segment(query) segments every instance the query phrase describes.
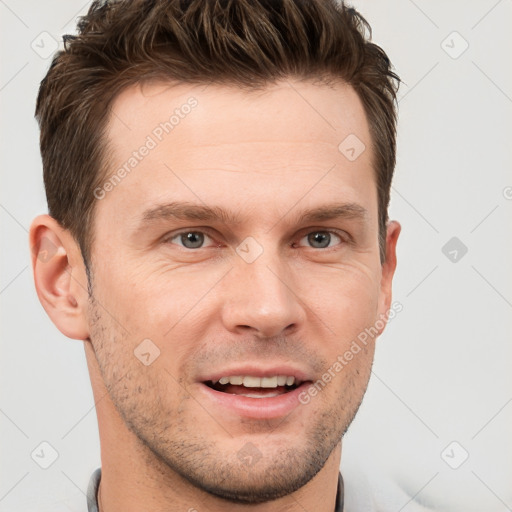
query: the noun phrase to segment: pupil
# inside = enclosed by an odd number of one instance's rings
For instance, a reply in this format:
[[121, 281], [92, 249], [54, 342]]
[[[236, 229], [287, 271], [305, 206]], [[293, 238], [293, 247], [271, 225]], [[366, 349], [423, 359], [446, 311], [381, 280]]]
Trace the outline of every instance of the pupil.
[[[309, 241], [313, 246], [319, 248], [317, 247], [323, 248], [328, 246], [330, 242], [330, 234], [325, 232], [318, 232], [308, 235]], [[316, 244], [321, 244], [319, 245], [314, 245]]]
[[188, 248], [198, 248], [203, 244], [204, 240], [204, 234], [197, 232], [190, 232], [180, 236], [182, 240], [184, 246]]

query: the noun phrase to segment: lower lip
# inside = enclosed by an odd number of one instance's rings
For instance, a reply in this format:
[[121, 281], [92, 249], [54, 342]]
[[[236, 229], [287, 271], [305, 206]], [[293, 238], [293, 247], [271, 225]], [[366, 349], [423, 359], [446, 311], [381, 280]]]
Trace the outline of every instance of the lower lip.
[[305, 382], [293, 390], [274, 397], [254, 398], [217, 391], [202, 383], [200, 385], [201, 390], [206, 396], [208, 400], [213, 401], [215, 405], [229, 410], [237, 415], [245, 418], [262, 419], [270, 419], [283, 417], [291, 413], [297, 406], [301, 405], [299, 398], [300, 393], [308, 387], [311, 383]]

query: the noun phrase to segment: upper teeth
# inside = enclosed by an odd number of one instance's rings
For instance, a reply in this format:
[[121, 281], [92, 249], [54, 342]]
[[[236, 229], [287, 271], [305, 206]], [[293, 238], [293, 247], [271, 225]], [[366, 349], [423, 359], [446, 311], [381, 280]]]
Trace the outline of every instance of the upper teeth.
[[[274, 388], [285, 385], [290, 386], [294, 385], [296, 381], [295, 377], [291, 376], [281, 376], [263, 377], [263, 378], [251, 376], [230, 376], [220, 378], [218, 382], [223, 385], [225, 384], [240, 385], [251, 388], [261, 387], [262, 388]], [[213, 380], [213, 385], [217, 382]]]

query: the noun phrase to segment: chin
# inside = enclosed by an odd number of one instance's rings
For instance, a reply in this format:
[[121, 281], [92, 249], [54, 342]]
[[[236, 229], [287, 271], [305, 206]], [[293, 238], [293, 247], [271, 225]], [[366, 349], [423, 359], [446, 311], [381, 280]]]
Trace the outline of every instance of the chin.
[[304, 467], [294, 462], [295, 471], [290, 467], [288, 471], [284, 471], [280, 464], [279, 470], [268, 467], [262, 468], [258, 471], [251, 467], [243, 468], [238, 467], [230, 471], [231, 477], [227, 479], [213, 483], [203, 480], [193, 484], [212, 495], [232, 503], [245, 504], [255, 504], [273, 501], [293, 493], [309, 482], [320, 470], [322, 466], [316, 467]]

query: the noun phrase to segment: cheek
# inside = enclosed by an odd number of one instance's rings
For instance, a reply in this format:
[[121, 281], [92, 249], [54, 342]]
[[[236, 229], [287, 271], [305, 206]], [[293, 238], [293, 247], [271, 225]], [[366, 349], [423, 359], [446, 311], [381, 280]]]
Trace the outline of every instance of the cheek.
[[304, 280], [303, 287], [304, 300], [311, 309], [330, 329], [331, 333], [341, 343], [345, 343], [358, 336], [360, 332], [374, 324], [377, 315], [379, 302], [379, 285], [378, 272], [373, 272], [369, 267], [360, 267], [329, 269], [318, 275], [311, 275]]
[[[224, 300], [215, 296], [215, 285], [226, 272], [225, 268], [211, 268], [207, 271], [192, 270], [184, 267], [172, 269], [168, 266], [154, 269], [118, 265], [115, 269], [98, 277], [99, 286], [96, 295], [100, 304], [109, 312], [102, 311], [103, 321], [109, 321], [109, 351], [118, 351], [121, 346], [124, 353], [121, 357], [129, 365], [142, 366], [133, 354], [150, 352], [150, 358], [156, 357], [150, 368], [156, 371], [166, 368], [160, 377], [170, 379], [169, 385], [173, 388], [173, 396], [182, 394], [181, 388], [170, 375], [178, 378], [184, 363], [189, 360], [203, 340], [207, 340], [219, 317]], [[107, 359], [120, 360], [117, 354], [107, 355]], [[113, 332], [117, 332], [117, 343], [113, 343]], [[147, 376], [150, 381], [154, 372]]]
[[208, 284], [209, 278], [201, 279], [197, 276], [190, 276], [175, 268], [171, 269], [149, 268], [147, 264], [127, 261], [112, 262], [109, 266], [100, 269], [94, 282], [99, 283], [94, 288], [95, 295], [101, 304], [132, 337], [145, 337], [157, 333], [163, 336], [184, 313], [192, 308], [204, 292], [203, 290]]
[[[169, 356], [178, 357], [178, 350], [173, 350], [167, 355], [162, 337], [153, 334], [152, 326], [148, 323], [138, 331], [133, 327], [139, 323], [143, 325], [144, 314], [132, 319], [132, 323], [123, 325], [96, 299], [90, 308], [91, 328], [91, 340], [93, 344], [103, 380], [116, 406], [127, 422], [137, 419], [138, 423], [157, 424], [156, 420], [161, 412], [161, 403], [166, 402], [172, 403], [174, 408], [187, 397], [178, 381], [179, 376], [174, 368], [168, 368]], [[141, 399], [146, 406], [140, 408]], [[122, 308], [124, 304], [118, 304], [118, 309]]]

